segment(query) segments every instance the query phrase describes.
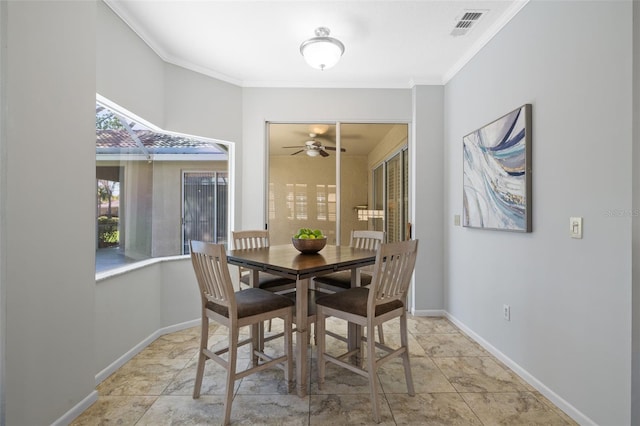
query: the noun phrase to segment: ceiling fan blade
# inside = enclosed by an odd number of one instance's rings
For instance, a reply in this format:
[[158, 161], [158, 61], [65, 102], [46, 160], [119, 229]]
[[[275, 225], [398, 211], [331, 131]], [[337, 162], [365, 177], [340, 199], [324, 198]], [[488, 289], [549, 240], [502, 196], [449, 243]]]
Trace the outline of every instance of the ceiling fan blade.
[[303, 148], [306, 146], [304, 145], [300, 145], [296, 146], [284, 146], [281, 148]]
[[301, 150], [297, 151], [291, 154], [291, 155], [295, 155], [300, 153], [304, 151], [305, 150]]
[[[323, 149], [328, 150], [336, 151], [337, 148], [335, 147], [325, 147], [327, 146], [323, 147]], [[346, 149], [344, 148], [340, 148], [341, 152], [346, 152]]]
[[324, 157], [328, 157], [329, 155], [325, 150], [321, 149], [319, 151], [320, 155]]

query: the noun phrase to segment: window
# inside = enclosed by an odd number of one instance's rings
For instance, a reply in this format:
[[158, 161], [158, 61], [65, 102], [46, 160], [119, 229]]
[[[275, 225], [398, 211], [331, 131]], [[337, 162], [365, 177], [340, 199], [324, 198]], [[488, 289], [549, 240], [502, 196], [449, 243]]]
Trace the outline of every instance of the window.
[[386, 238], [388, 242], [401, 241], [410, 237], [407, 233], [409, 199], [408, 192], [408, 150], [404, 148], [399, 152], [393, 155], [373, 170], [372, 180], [374, 185], [373, 198], [373, 204], [375, 209], [384, 211], [382, 215], [373, 219], [375, 230], [382, 230], [386, 232]]
[[96, 187], [97, 191], [96, 222], [96, 273], [154, 257], [188, 254], [188, 241], [193, 238], [222, 244], [227, 242], [229, 209], [228, 146], [210, 139], [175, 134], [161, 130], [117, 106], [99, 98], [96, 103]]
[[228, 178], [226, 172], [183, 172], [183, 253], [190, 253], [189, 240], [195, 240], [222, 243], [227, 243], [227, 206]]
[[316, 185], [316, 201], [317, 221], [323, 221], [336, 222], [336, 185]]

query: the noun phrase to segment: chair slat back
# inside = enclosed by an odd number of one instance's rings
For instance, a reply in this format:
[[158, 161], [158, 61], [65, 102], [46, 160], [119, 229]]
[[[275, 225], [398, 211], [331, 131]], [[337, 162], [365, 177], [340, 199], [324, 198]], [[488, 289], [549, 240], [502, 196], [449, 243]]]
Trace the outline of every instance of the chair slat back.
[[247, 249], [269, 247], [269, 232], [266, 230], [247, 230], [245, 231], [233, 231], [232, 234], [233, 245], [234, 249]]
[[190, 241], [192, 263], [200, 290], [203, 306], [209, 301], [225, 306], [229, 309], [230, 316], [235, 310], [235, 295], [228, 267], [225, 248], [223, 244], [216, 244], [197, 241]]
[[[351, 233], [351, 239], [350, 246], [354, 248], [364, 249], [371, 250], [377, 250], [384, 241], [384, 237], [385, 235], [384, 231], [353, 230]], [[370, 274], [372, 273], [372, 266], [366, 266], [361, 269]]]
[[[249, 249], [269, 247], [269, 234], [268, 230], [246, 230], [242, 231], [232, 231], [233, 249]], [[250, 270], [242, 267], [238, 267], [238, 271], [240, 278]]]
[[379, 246], [383, 243], [384, 239], [384, 231], [379, 231], [355, 230], [351, 232], [351, 239], [350, 246], [354, 248], [366, 249], [371, 250], [377, 250]]
[[418, 240], [410, 240], [401, 242], [382, 244], [379, 249], [376, 258], [376, 262], [373, 268], [373, 277], [369, 289], [368, 309], [375, 309], [375, 305], [386, 303], [396, 299], [400, 300], [404, 302], [415, 266], [418, 244]]

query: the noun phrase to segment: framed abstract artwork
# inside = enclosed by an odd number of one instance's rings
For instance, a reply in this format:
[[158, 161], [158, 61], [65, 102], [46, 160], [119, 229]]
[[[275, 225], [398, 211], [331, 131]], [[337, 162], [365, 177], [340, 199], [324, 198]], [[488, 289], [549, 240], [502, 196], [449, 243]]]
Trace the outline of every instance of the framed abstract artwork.
[[531, 207], [531, 104], [526, 104], [463, 137], [463, 226], [473, 228], [526, 232], [532, 232]]

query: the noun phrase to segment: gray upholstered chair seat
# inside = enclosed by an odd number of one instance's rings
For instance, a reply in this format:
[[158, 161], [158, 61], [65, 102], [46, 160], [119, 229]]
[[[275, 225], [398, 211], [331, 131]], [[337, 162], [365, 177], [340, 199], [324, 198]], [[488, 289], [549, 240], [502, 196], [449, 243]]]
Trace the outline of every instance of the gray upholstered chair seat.
[[[367, 305], [369, 294], [369, 288], [357, 287], [342, 292], [321, 296], [316, 299], [316, 304], [363, 317], [367, 317]], [[399, 300], [393, 300], [387, 303], [376, 305], [375, 310], [375, 316], [379, 316], [404, 306], [403, 302]]]
[[[296, 303], [289, 298], [257, 288], [251, 288], [235, 292], [238, 318], [243, 318], [261, 314], [290, 306], [294, 306]], [[206, 303], [206, 308], [226, 317], [230, 316], [229, 315], [227, 307], [211, 301]]]

